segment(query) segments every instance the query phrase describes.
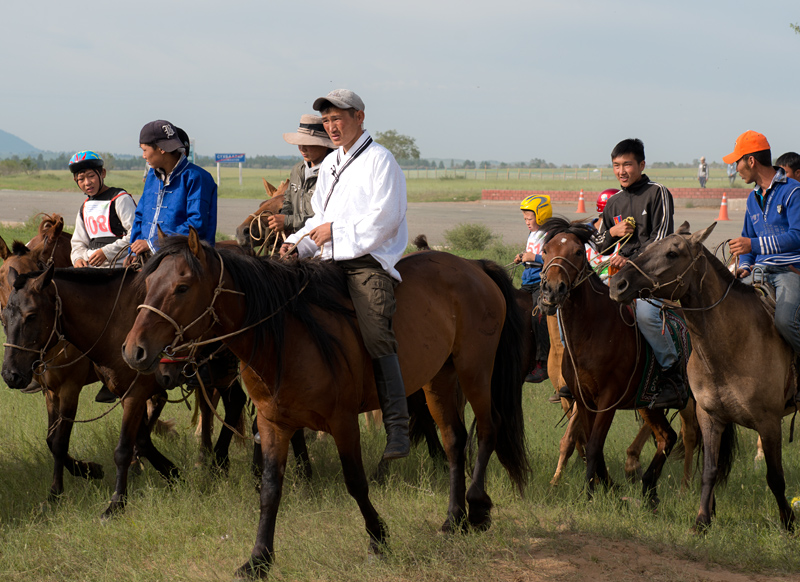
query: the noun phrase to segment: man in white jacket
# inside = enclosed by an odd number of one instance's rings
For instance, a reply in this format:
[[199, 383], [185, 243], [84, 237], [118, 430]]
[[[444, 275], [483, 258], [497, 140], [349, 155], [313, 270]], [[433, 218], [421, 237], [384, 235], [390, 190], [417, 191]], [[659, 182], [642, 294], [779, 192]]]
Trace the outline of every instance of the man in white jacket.
[[375, 142], [364, 128], [364, 102], [353, 91], [338, 89], [314, 101], [313, 108], [321, 113], [324, 127], [337, 149], [322, 161], [315, 192], [311, 201], [314, 214], [302, 228], [288, 238], [280, 250], [283, 256], [295, 242], [299, 257], [319, 256], [323, 259], [336, 261], [346, 272], [349, 290], [366, 348], [371, 358], [388, 441], [383, 457], [387, 459], [404, 457], [409, 454], [408, 415], [405, 391], [397, 355], [397, 344], [391, 322], [395, 311], [394, 286], [402, 280], [395, 267], [408, 245], [406, 214], [407, 205], [405, 176], [390, 151]]

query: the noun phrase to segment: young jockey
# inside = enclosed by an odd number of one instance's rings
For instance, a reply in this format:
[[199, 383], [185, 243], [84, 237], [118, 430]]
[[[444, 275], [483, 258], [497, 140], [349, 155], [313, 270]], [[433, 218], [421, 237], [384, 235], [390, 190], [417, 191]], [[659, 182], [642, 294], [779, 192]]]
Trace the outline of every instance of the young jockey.
[[186, 135], [168, 121], [158, 120], [145, 124], [140, 133], [140, 145], [144, 158], [152, 169], [148, 172], [142, 196], [137, 207], [131, 235], [131, 256], [158, 250], [158, 226], [167, 235], [188, 234], [190, 226], [194, 227], [202, 239], [213, 245], [215, 241], [217, 214], [217, 186], [212, 177], [207, 171], [189, 162], [184, 152], [186, 145], [180, 137]]
[[[518, 253], [513, 261], [517, 264], [524, 264], [525, 268], [522, 274], [522, 284], [521, 289], [532, 294], [534, 307], [537, 303], [540, 293], [541, 273], [543, 265], [543, 260], [541, 254], [545, 233], [540, 227], [548, 219], [552, 216], [552, 207], [549, 196], [543, 195], [532, 195], [522, 201], [520, 207], [526, 225], [530, 232], [524, 253]], [[547, 362], [550, 345], [546, 320], [543, 314], [532, 315], [532, 328], [536, 350], [536, 363], [534, 369], [525, 377], [525, 382], [534, 383], [540, 383], [548, 378]]]
[[[621, 243], [619, 251], [609, 259], [610, 269], [621, 268], [628, 260], [636, 257], [650, 244], [665, 237], [673, 232], [673, 200], [670, 191], [662, 185], [651, 181], [643, 172], [645, 165], [644, 143], [638, 139], [626, 139], [617, 144], [611, 153], [612, 165], [620, 186], [620, 191], [608, 200], [603, 212], [603, 223], [595, 238], [598, 250], [604, 254], [613, 254], [616, 243]], [[654, 408], [677, 408], [683, 403], [680, 394], [686, 393], [683, 369], [675, 346], [669, 333], [662, 334], [662, 325], [659, 302], [636, 300], [636, 316], [640, 330], [653, 350], [655, 357], [663, 371], [658, 395], [650, 406]]]
[[333, 144], [324, 129], [321, 117], [313, 115], [302, 115], [297, 132], [283, 134], [284, 141], [297, 146], [304, 159], [293, 167], [290, 174], [290, 181], [280, 213], [268, 217], [268, 227], [273, 230], [283, 231], [287, 235], [299, 230], [313, 213], [311, 199], [316, 187], [321, 162], [333, 149]]
[[383, 459], [406, 457], [409, 453], [408, 414], [404, 384], [397, 354], [397, 343], [392, 326], [395, 305], [394, 286], [402, 280], [395, 266], [403, 255], [408, 242], [406, 215], [407, 204], [405, 176], [391, 153], [373, 140], [363, 126], [365, 116], [363, 100], [350, 90], [338, 89], [314, 101], [313, 108], [321, 113], [325, 130], [337, 149], [322, 161], [312, 202], [313, 215], [298, 232], [288, 237], [280, 252], [284, 256], [294, 243], [300, 257], [316, 256], [337, 262], [346, 273], [350, 294], [365, 346], [372, 360], [377, 391], [387, 434], [387, 444]]
[[129, 245], [136, 204], [131, 196], [124, 190], [107, 186], [104, 182], [106, 172], [102, 158], [95, 152], [86, 150], [77, 153], [69, 160], [69, 168], [77, 185], [87, 197], [82, 204], [76, 217], [76, 223], [71, 242], [71, 260], [74, 267], [122, 266], [128, 252], [124, 252]]
[[765, 136], [753, 131], [748, 131], [738, 137], [735, 145], [734, 152], [722, 158], [725, 163], [736, 163], [738, 173], [746, 183], [755, 185], [747, 200], [742, 236], [729, 242], [731, 252], [739, 257], [739, 266], [736, 275], [752, 284], [754, 276], [771, 284], [776, 290], [775, 324], [778, 332], [792, 347], [796, 355], [800, 353], [800, 323], [797, 318], [800, 308], [800, 277], [797, 270], [800, 266], [800, 182], [787, 177], [783, 169], [772, 165], [770, 146]]
[[800, 182], [800, 154], [793, 152], [787, 152], [779, 157], [775, 162], [775, 166], [779, 166], [784, 170], [786, 177]]

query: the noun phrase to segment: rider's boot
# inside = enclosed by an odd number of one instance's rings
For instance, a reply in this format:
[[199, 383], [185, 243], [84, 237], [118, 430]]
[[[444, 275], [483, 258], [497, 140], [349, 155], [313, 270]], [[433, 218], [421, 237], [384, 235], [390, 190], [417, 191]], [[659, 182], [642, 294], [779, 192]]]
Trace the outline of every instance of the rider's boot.
[[684, 403], [683, 395], [687, 393], [687, 389], [682, 368], [682, 364], [679, 360], [669, 368], [662, 372], [660, 384], [660, 391], [654, 400], [650, 405], [650, 408], [660, 409], [667, 408], [674, 408], [679, 409], [683, 407]]
[[535, 383], [537, 384], [543, 382], [549, 377], [547, 370], [547, 362], [539, 360], [536, 364], [533, 370], [526, 376], [525, 381], [527, 383]]
[[387, 434], [387, 444], [383, 455], [383, 459], [392, 459], [406, 457], [410, 452], [409, 427], [409, 416], [404, 385], [397, 355], [391, 354], [373, 360], [373, 368], [376, 382], [376, 386], [383, 417], [384, 424]]

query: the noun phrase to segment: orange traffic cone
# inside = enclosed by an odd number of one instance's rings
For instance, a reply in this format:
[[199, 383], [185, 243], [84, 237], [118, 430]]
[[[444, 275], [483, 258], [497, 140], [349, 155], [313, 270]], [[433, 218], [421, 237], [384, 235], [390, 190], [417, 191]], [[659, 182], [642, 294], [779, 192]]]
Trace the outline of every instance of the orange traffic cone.
[[581, 189], [580, 191], [578, 205], [576, 212], [579, 213], [586, 213], [585, 203], [583, 190]]
[[727, 197], [725, 191], [723, 193], [720, 210], [718, 218], [715, 220], [720, 221], [729, 221], [727, 205]]

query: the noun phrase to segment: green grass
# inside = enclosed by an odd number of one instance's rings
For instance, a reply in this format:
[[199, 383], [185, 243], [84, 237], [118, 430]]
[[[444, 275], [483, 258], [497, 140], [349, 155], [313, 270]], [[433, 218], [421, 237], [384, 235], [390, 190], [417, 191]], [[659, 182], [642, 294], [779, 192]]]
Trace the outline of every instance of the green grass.
[[[443, 170], [438, 171], [438, 177], [434, 177], [434, 171], [416, 170], [406, 170], [408, 202], [479, 201], [482, 189], [597, 191], [618, 186], [612, 171], [604, 167], [601, 180], [599, 171], [576, 170], [520, 170], [520, 178], [516, 178], [516, 170], [509, 170], [507, 178], [505, 170], [468, 170], [465, 177], [462, 169], [455, 178], [451, 169], [445, 179]], [[243, 169], [243, 182], [240, 187], [237, 167], [222, 167], [220, 174], [219, 196], [230, 198], [245, 198], [264, 199], [263, 177], [276, 186], [283, 180], [289, 178], [289, 170], [273, 170]], [[10, 189], [40, 191], [71, 191], [77, 189], [68, 170], [58, 171], [48, 171], [30, 175], [23, 174], [0, 177], [0, 189]], [[697, 186], [695, 169], [653, 169], [647, 173], [651, 178], [672, 188]], [[139, 195], [142, 191], [142, 172], [138, 170], [108, 172], [106, 184], [124, 188], [132, 194]], [[713, 171], [707, 187], [713, 188], [730, 187], [722, 170], [717, 171], [718, 175]], [[216, 179], [216, 167], [206, 168]], [[745, 187], [741, 180], [737, 178], [736, 189]]]
[[[689, 533], [699, 504], [699, 477], [688, 494], [680, 494], [681, 463], [668, 461], [658, 489], [663, 503], [656, 515], [641, 505], [641, 486], [627, 484], [622, 477], [625, 450], [638, 428], [630, 412], [619, 413], [605, 446], [609, 471], [619, 490], [598, 492], [591, 504], [585, 499], [583, 463], [572, 459], [558, 488], [548, 486], [558, 454], [560, 408], [545, 401], [553, 388], [547, 383], [525, 386], [524, 412], [533, 475], [524, 499], [517, 494], [495, 457], [491, 462], [486, 485], [495, 505], [491, 530], [483, 533], [452, 536], [438, 534], [447, 507], [448, 474], [429, 459], [423, 446], [415, 449], [410, 457], [394, 463], [387, 485], [371, 484], [370, 498], [389, 526], [391, 552], [383, 562], [367, 563], [367, 537], [356, 505], [346, 492], [332, 439], [310, 441], [314, 481], [304, 484], [290, 459], [276, 534], [277, 561], [270, 579], [291, 581], [460, 580], [514, 579], [500, 576], [506, 566], [532, 565], [544, 547], [555, 552], [568, 565], [582, 534], [599, 541], [633, 542], [660, 554], [754, 575], [794, 575], [800, 568], [797, 537], [781, 531], [774, 501], [766, 486], [764, 465], [754, 467], [755, 434], [740, 429], [741, 450], [727, 487], [717, 490], [717, 516], [709, 534], [701, 538]], [[64, 499], [57, 505], [44, 505], [52, 473], [52, 459], [45, 443], [46, 417], [43, 395], [25, 395], [0, 385], [0, 404], [4, 426], [0, 439], [0, 579], [12, 582], [65, 581], [144, 582], [230, 579], [234, 570], [246, 560], [253, 545], [258, 517], [258, 499], [249, 470], [250, 447], [235, 446], [229, 476], [215, 480], [204, 468], [195, 466], [199, 450], [185, 405], [168, 405], [163, 417], [177, 419], [178, 438], [155, 437], [156, 445], [181, 468], [183, 480], [171, 488], [148, 466], [131, 476], [129, 505], [125, 514], [106, 523], [99, 519], [113, 491], [113, 450], [117, 441], [121, 415], [119, 407], [101, 421], [75, 425], [70, 451], [75, 457], [102, 463], [107, 473], [102, 480], [89, 482], [66, 475]], [[800, 457], [788, 438], [788, 420], [784, 427], [784, 464], [789, 498], [800, 494]], [[383, 434], [363, 431], [363, 452], [368, 475], [375, 470], [384, 442]], [[83, 392], [77, 418], [93, 418], [108, 408], [93, 401], [98, 384]], [[0, 230], [4, 240], [29, 237], [29, 227]], [[648, 444], [641, 458], [649, 460], [654, 448]]]

